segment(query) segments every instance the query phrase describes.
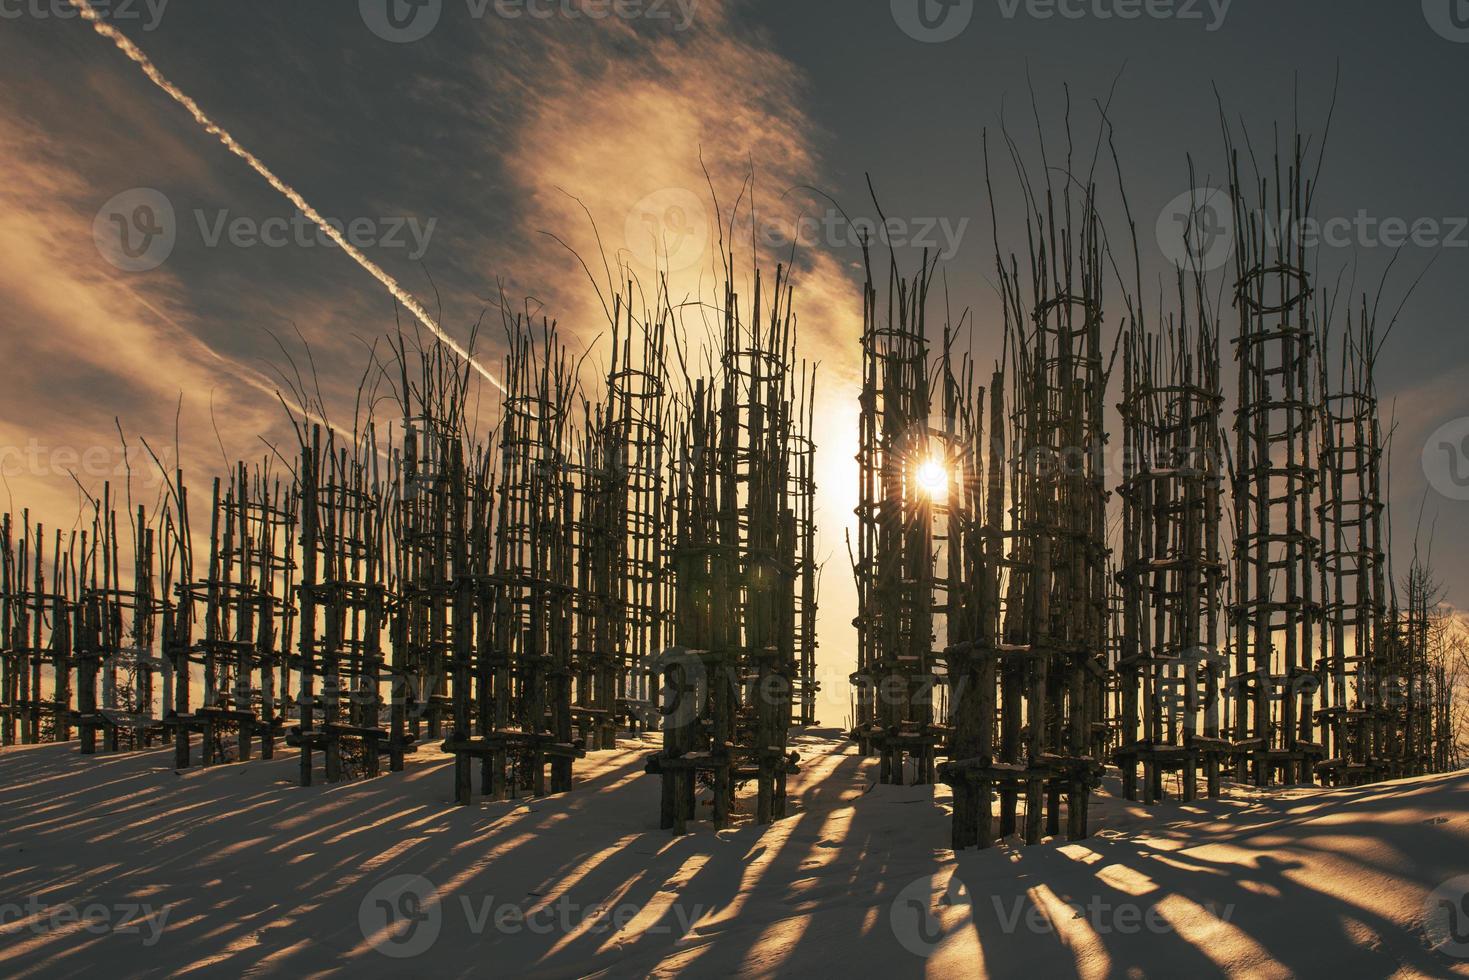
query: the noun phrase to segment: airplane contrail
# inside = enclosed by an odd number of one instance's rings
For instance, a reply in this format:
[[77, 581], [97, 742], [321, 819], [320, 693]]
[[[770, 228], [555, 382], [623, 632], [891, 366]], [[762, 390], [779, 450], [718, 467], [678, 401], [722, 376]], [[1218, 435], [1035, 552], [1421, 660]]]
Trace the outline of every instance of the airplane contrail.
[[350, 243], [340, 230], [327, 221], [300, 194], [272, 172], [267, 166], [204, 112], [195, 101], [167, 79], [140, 48], [103, 19], [89, 0], [68, 0], [84, 20], [88, 21], [100, 35], [110, 40], [130, 59], [137, 64], [154, 84], [190, 113], [194, 120], [231, 152], [243, 160], [272, 186], [283, 195], [360, 266], [377, 280], [436, 337], [503, 393], [505, 387], [494, 375], [472, 358], [469, 352], [445, 332], [440, 327], [416, 299], [390, 275]]

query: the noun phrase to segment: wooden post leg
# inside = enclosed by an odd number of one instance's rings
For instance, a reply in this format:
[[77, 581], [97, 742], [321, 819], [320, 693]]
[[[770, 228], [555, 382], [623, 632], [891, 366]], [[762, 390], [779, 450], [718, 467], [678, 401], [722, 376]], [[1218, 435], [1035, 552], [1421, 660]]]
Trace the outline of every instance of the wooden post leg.
[[472, 801], [472, 759], [467, 752], [460, 751], [454, 754], [454, 773], [455, 801], [456, 805], [469, 805]]
[[1027, 782], [1026, 797], [1026, 807], [1023, 838], [1027, 845], [1039, 844], [1042, 839], [1044, 793], [1044, 784], [1042, 780], [1033, 778]]
[[1068, 796], [1068, 840], [1075, 841], [1086, 839], [1088, 835], [1088, 822], [1089, 790], [1084, 780], [1078, 778], [1071, 781]]
[[325, 747], [325, 760], [326, 778], [328, 783], [334, 783], [342, 779], [341, 748], [338, 738], [334, 736], [328, 736]]
[[955, 853], [975, 844], [975, 795], [973, 786], [961, 776], [952, 786], [953, 796], [953, 811], [951, 825], [951, 846]]
[[1001, 803], [1000, 836], [1006, 838], [1015, 834], [1017, 830], [1018, 789], [1012, 784], [1007, 782], [1002, 788], [1000, 794]]
[[491, 752], [490, 783], [489, 795], [492, 800], [501, 801], [505, 799], [508, 791], [506, 774], [507, 756], [503, 747]]
[[992, 845], [994, 838], [994, 829], [992, 805], [992, 796], [993, 784], [988, 780], [980, 780], [977, 789], [977, 814], [976, 843], [979, 848], [986, 848]]
[[676, 825], [676, 816], [674, 776], [671, 772], [664, 771], [661, 777], [660, 816], [660, 829], [669, 830], [674, 829]]
[[685, 770], [679, 769], [671, 777], [673, 796], [673, 821], [672, 830], [674, 834], [681, 835], [687, 832], [687, 788], [686, 783], [690, 774]]
[[695, 801], [695, 775], [693, 769], [679, 769], [675, 777], [675, 816], [674, 833], [680, 835], [687, 833], [687, 822], [694, 817]]
[[713, 784], [714, 796], [712, 808], [712, 819], [715, 829], [723, 829], [728, 822], [729, 810], [729, 799], [730, 775], [727, 767], [721, 766], [715, 770]]

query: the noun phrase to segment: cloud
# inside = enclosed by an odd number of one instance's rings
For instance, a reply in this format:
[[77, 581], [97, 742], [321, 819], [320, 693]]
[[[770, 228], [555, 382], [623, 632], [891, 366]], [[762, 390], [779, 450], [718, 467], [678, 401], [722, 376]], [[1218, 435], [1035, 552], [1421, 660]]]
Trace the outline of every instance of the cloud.
[[[94, 187], [70, 166], [55, 139], [15, 118], [0, 119], [0, 159], [8, 176], [0, 193], [0, 294], [6, 298], [8, 383], [0, 405], [0, 442], [8, 451], [3, 471], [16, 497], [55, 523], [72, 517], [76, 489], [67, 473], [69, 459], [119, 447], [113, 416], [121, 416], [130, 432], [148, 431], [154, 442], [172, 443], [173, 419], [180, 396], [192, 410], [183, 443], [218, 457], [207, 412], [211, 397], [224, 427], [236, 433], [269, 431], [268, 405], [258, 392], [266, 379], [219, 356], [190, 331], [179, 285], [165, 270], [146, 277], [122, 277], [102, 259], [91, 238]], [[100, 492], [102, 470], [76, 464], [89, 489]]]
[[[736, 4], [700, 2], [691, 30], [673, 33], [614, 19], [595, 22], [567, 20], [498, 45], [474, 63], [486, 89], [521, 107], [508, 117], [495, 97], [481, 100], [472, 107], [508, 179], [518, 227], [491, 260], [544, 302], [549, 312], [586, 344], [607, 323], [581, 259], [605, 292], [604, 254], [615, 278], [621, 266], [647, 284], [661, 270], [668, 275], [672, 296], [716, 303], [719, 227], [733, 252], [742, 302], [750, 302], [752, 258], [759, 258], [768, 285], [778, 263], [790, 260], [788, 241], [800, 212], [829, 206], [803, 188], [822, 185], [821, 131], [805, 109], [805, 78], [758, 33], [743, 26]], [[817, 405], [819, 558], [834, 558], [823, 576], [819, 632], [824, 663], [843, 676], [853, 667], [855, 596], [842, 537], [851, 518], [857, 475], [851, 436], [856, 432], [861, 326], [860, 288], [833, 252], [808, 242], [795, 251], [795, 305], [802, 355], [822, 362]], [[827, 683], [823, 692], [822, 718], [838, 722], [847, 700], [844, 684]]]
[[[581, 346], [606, 329], [603, 306], [577, 255], [606, 291], [603, 251], [618, 283], [628, 273], [648, 283], [666, 264], [642, 236], [670, 232], [668, 208], [643, 220], [666, 197], [689, 202], [703, 239], [694, 259], [669, 273], [673, 295], [715, 302], [716, 232], [738, 213], [731, 247], [742, 301], [748, 305], [756, 256], [769, 279], [790, 250], [751, 233], [790, 228], [801, 210], [828, 206], [801, 188], [822, 185], [821, 132], [805, 109], [805, 79], [745, 19], [740, 4], [701, 0], [686, 31], [661, 22], [578, 18], [448, 24], [418, 45], [382, 45], [346, 15], [319, 13], [345, 45], [340, 82], [358, 94], [342, 101], [302, 99], [263, 117], [251, 93], [270, 92], [317, 67], [290, 30], [274, 34], [270, 66], [245, 59], [228, 91], [199, 73], [197, 56], [168, 27], [137, 41], [202, 108], [326, 214], [402, 214], [441, 219], [433, 250], [420, 269], [391, 254], [371, 259], [425, 300], [441, 302], [445, 323], [470, 324], [503, 288], [513, 303], [528, 295]], [[185, 399], [180, 451], [194, 484], [223, 464], [207, 408], [212, 396], [226, 455], [252, 458], [266, 452], [256, 436], [290, 440], [267, 364], [284, 360], [263, 328], [289, 338], [296, 323], [315, 350], [325, 398], [334, 411], [348, 411], [366, 355], [360, 342], [393, 327], [384, 289], [335, 251], [203, 249], [189, 225], [195, 205], [262, 217], [291, 211], [241, 160], [226, 154], [118, 52], [75, 23], [31, 26], [59, 57], [31, 59], [42, 74], [75, 69], [93, 96], [72, 114], [51, 94], [60, 126], [27, 126], [19, 110], [0, 128], [0, 160], [7, 168], [0, 246], [17, 259], [0, 273], [0, 293], [28, 332], [11, 354], [25, 381], [0, 398], [6, 440], [114, 445], [113, 415], [157, 444], [171, 442], [177, 399]], [[830, 251], [809, 243], [794, 256], [795, 305], [805, 357], [823, 362], [818, 437], [855, 431], [860, 287]], [[180, 244], [167, 265], [127, 275], [104, 263], [91, 240], [91, 220], [101, 202], [132, 185], [158, 187], [180, 210]], [[839, 555], [856, 465], [823, 451], [821, 555]], [[49, 492], [59, 517], [75, 513], [75, 489], [64, 475], [46, 473], [13, 480], [18, 504]], [[850, 577], [841, 558], [823, 582], [823, 635], [851, 620]], [[9, 97], [24, 105], [22, 89], [53, 90], [39, 81], [19, 78]], [[85, 394], [57, 400], [58, 384], [75, 382]], [[242, 29], [281, 27], [265, 12]], [[826, 639], [823, 653], [840, 656], [851, 644]]]

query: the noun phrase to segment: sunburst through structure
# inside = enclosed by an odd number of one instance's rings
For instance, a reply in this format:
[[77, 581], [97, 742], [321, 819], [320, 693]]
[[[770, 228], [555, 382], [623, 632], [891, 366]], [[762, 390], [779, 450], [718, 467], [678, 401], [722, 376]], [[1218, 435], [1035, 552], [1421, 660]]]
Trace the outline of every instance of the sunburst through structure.
[[919, 463], [914, 474], [916, 484], [922, 493], [933, 499], [942, 499], [947, 495], [949, 472], [943, 461], [935, 458], [929, 458]]
[[[1452, 546], [1469, 535], [1469, 347], [1452, 343], [1468, 275], [1458, 102], [1469, 36], [1447, 0], [1392, 5], [1238, 0], [1256, 11], [1215, 33], [1230, 1], [1066, 4], [1065, 25], [1028, 3], [686, 0], [271, 3], [1, 0], [0, 351], [0, 941], [0, 975], [383, 977], [471, 972], [562, 977], [1300, 977], [1469, 976], [1469, 553]], [[1421, 6], [1440, 35], [1438, 53], [1403, 41]], [[1337, 56], [1351, 85], [1325, 105]]]

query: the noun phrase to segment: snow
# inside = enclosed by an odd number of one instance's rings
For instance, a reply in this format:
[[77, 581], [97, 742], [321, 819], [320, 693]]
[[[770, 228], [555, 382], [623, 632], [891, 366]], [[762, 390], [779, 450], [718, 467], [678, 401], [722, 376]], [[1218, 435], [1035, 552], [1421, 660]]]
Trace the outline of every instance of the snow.
[[450, 758], [426, 747], [398, 774], [333, 786], [295, 787], [296, 755], [175, 773], [170, 749], [87, 758], [66, 744], [0, 750], [0, 976], [201, 976], [282, 973], [307, 976], [999, 976], [1469, 976], [1469, 869], [1469, 773], [1427, 777], [1355, 789], [1258, 790], [1226, 784], [1226, 799], [1145, 807], [1118, 799], [1115, 779], [1098, 795], [1091, 840], [1024, 847], [1017, 842], [955, 856], [948, 848], [948, 788], [875, 786], [875, 765], [827, 730], [795, 736], [803, 771], [791, 781], [792, 815], [763, 829], [743, 819], [720, 833], [705, 823], [679, 839], [657, 828], [659, 780], [641, 771], [652, 737], [578, 762], [578, 786], [560, 797], [450, 806]]

